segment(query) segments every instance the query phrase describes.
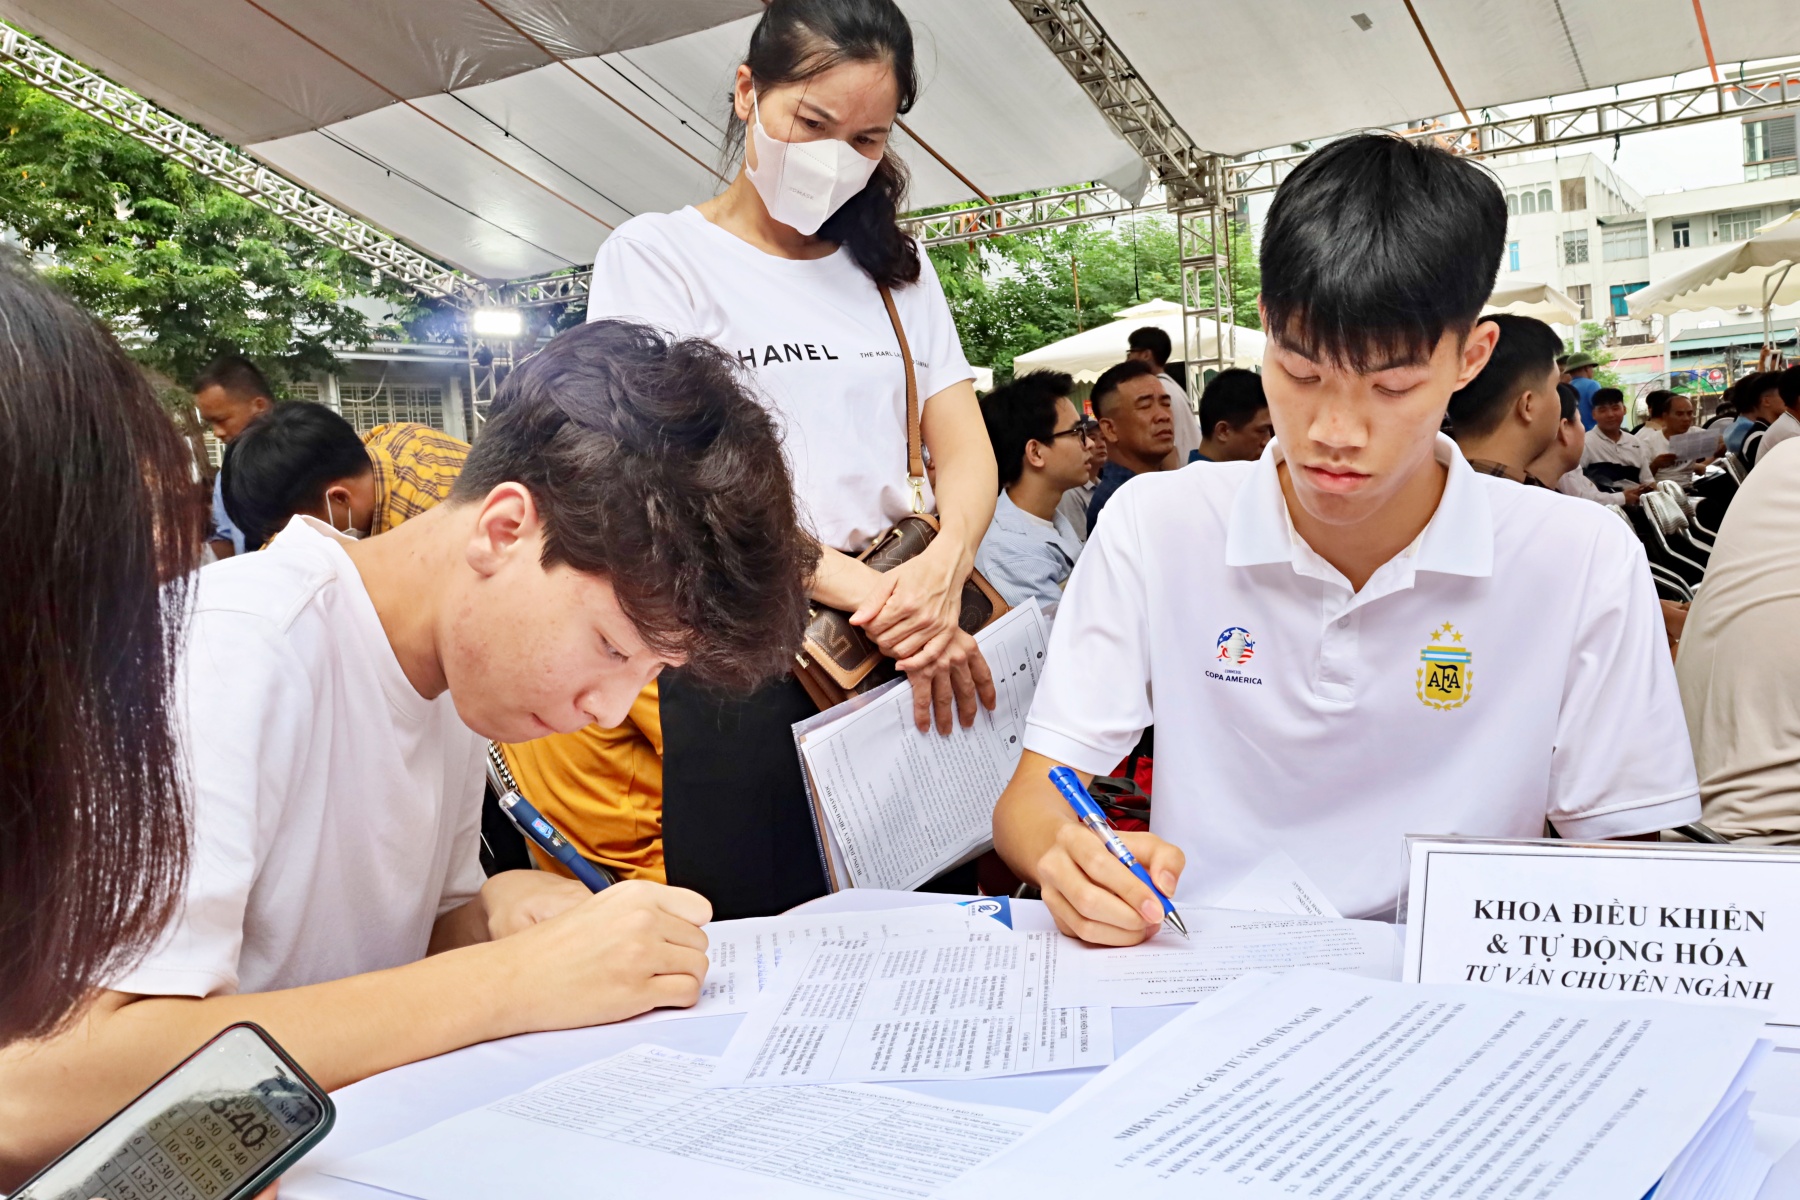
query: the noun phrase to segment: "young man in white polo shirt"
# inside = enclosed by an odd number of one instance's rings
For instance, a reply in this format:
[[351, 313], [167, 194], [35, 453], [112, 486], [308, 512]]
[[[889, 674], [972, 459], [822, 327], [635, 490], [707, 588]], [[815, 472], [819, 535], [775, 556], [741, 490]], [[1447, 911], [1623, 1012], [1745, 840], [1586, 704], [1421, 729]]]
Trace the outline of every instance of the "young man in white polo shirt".
[[[1695, 774], [1651, 578], [1631, 531], [1599, 508], [1474, 472], [1439, 429], [1451, 393], [1477, 375], [1493, 350], [1495, 326], [1475, 323], [1498, 269], [1507, 214], [1498, 188], [1481, 169], [1436, 149], [1381, 135], [1333, 142], [1297, 169], [1276, 195], [1262, 241], [1264, 380], [1277, 438], [1260, 460], [1133, 478], [1113, 499], [1071, 577], [1027, 728], [1021, 765], [995, 811], [996, 846], [1014, 871], [1037, 884], [1063, 930], [1095, 943], [1132, 944], [1154, 933], [1163, 917], [1152, 897], [1071, 814], [1045, 776], [1058, 763], [1089, 775], [1109, 772], [1154, 721], [1159, 754], [1151, 833], [1124, 836], [1159, 884], [1187, 903], [1207, 904], [1277, 849], [1287, 851], [1348, 917], [1392, 916], [1403, 880], [1402, 836], [1411, 832], [1535, 838], [1549, 819], [1566, 837], [1633, 837], [1698, 819]], [[1637, 735], [1628, 741], [1596, 735], [1608, 696], [1633, 695]]]
[[478, 856], [485, 743], [621, 723], [642, 689], [668, 664], [727, 686], [748, 686], [785, 668], [798, 641], [816, 549], [799, 526], [776, 429], [725, 351], [699, 340], [671, 342], [644, 325], [606, 320], [568, 330], [510, 375], [448, 501], [378, 537], [354, 542], [313, 517], [297, 517], [263, 550], [208, 567], [199, 575], [175, 701], [190, 767], [195, 841], [185, 888], [164, 939], [141, 963], [125, 963], [69, 1029], [46, 1041], [0, 1051], [0, 1188], [10, 1187], [128, 1101], [219, 1029], [238, 1020], [260, 1023], [326, 1088], [493, 1037], [617, 1021], [660, 1005], [692, 1005], [706, 971], [707, 900], [689, 890], [630, 880], [593, 895], [571, 879], [543, 871], [507, 871], [485, 880]]

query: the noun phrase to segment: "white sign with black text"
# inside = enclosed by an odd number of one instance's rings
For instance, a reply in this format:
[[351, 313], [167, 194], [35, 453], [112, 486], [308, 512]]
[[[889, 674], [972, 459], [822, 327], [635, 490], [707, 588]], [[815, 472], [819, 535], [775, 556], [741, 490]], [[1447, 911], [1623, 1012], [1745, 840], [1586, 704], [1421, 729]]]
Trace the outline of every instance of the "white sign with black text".
[[1800, 1026], [1800, 851], [1674, 843], [1587, 843], [1408, 837], [1409, 884], [1403, 977], [1406, 982], [1483, 984], [1531, 993], [1664, 998], [1769, 1010], [1771, 1023]]

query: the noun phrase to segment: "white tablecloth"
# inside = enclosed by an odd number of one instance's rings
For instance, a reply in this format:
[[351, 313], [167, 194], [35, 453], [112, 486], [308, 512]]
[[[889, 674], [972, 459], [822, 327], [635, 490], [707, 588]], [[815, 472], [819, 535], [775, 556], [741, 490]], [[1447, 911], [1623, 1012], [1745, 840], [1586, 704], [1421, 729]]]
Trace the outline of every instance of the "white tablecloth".
[[[324, 1172], [349, 1157], [390, 1143], [464, 1111], [510, 1095], [560, 1073], [646, 1042], [693, 1053], [721, 1055], [742, 1017], [734, 1016], [624, 1023], [584, 1030], [529, 1035], [476, 1046], [376, 1076], [336, 1092], [337, 1125], [327, 1139], [282, 1179], [280, 1200], [390, 1200], [393, 1194], [332, 1177]], [[986, 1080], [898, 1085], [927, 1095], [1048, 1112], [1097, 1073], [1097, 1068]], [[1751, 1111], [1775, 1124], [1800, 1123], [1800, 1030], [1770, 1031], [1779, 1042], [1752, 1084], [1757, 1094]], [[947, 901], [945, 896], [860, 889], [837, 893], [802, 907], [813, 910], [875, 910]], [[1180, 1012], [1184, 1006], [1114, 1009], [1114, 1049], [1120, 1055]], [[1800, 1195], [1800, 1148], [1799, 1144], [1774, 1168], [1758, 1200], [1793, 1200]]]

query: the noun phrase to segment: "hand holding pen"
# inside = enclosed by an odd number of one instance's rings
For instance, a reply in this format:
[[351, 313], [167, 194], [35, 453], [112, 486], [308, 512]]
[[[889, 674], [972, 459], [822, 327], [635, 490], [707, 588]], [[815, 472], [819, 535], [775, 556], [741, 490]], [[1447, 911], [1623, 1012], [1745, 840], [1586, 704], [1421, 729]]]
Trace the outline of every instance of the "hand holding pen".
[[1064, 766], [1050, 770], [1050, 779], [1081, 823], [1063, 825], [1053, 848], [1038, 865], [1045, 900], [1061, 929], [1085, 941], [1110, 945], [1129, 945], [1146, 939], [1165, 923], [1187, 935], [1179, 914], [1169, 899], [1185, 863], [1181, 850], [1148, 833], [1120, 834], [1113, 829], [1076, 774]]

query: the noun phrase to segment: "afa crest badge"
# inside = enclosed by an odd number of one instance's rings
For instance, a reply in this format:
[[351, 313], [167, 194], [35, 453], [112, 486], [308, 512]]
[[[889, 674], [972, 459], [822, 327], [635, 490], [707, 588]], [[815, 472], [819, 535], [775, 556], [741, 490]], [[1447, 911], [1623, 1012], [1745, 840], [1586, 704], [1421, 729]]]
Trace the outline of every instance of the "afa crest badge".
[[1433, 709], [1446, 710], [1458, 708], [1466, 703], [1472, 688], [1472, 651], [1463, 644], [1463, 634], [1447, 622], [1441, 627], [1431, 632], [1430, 643], [1420, 651], [1420, 665], [1417, 670], [1417, 694], [1422, 703]]

